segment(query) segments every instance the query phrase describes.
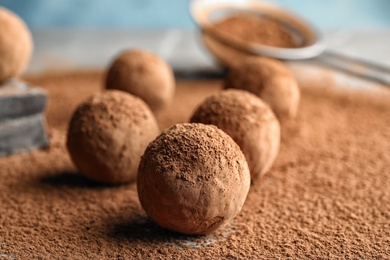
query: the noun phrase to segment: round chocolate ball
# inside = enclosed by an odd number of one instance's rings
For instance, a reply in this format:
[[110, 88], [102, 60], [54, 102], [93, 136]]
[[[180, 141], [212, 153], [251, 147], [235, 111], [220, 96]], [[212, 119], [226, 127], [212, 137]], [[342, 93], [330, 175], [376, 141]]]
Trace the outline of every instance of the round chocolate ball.
[[279, 61], [265, 58], [256, 57], [245, 59], [229, 71], [224, 84], [226, 89], [242, 89], [251, 92], [264, 100], [272, 109], [277, 117], [281, 120], [292, 118], [296, 116], [298, 109], [300, 97], [300, 90], [296, 81], [292, 74], [284, 64]]
[[137, 171], [141, 157], [147, 146], [159, 133], [159, 129], [155, 117], [148, 107], [141, 99], [124, 92], [111, 90], [101, 93], [95, 94], [78, 106], [70, 122], [67, 137], [67, 147], [72, 160], [82, 174], [92, 180], [103, 183], [113, 184], [129, 182], [135, 180], [137, 175]]
[[154, 112], [158, 112], [171, 102], [173, 98], [175, 87], [175, 82], [172, 70], [168, 64], [158, 57], [148, 52], [139, 50], [131, 50], [122, 53], [114, 60], [109, 69], [106, 78], [106, 88], [124, 91], [139, 97], [147, 103]]
[[214, 126], [209, 125], [185, 123], [187, 124], [178, 124], [165, 131], [152, 142], [145, 151], [140, 164], [137, 181], [139, 198], [142, 206], [151, 219], [161, 226], [174, 231], [187, 234], [208, 234], [232, 220], [240, 211], [248, 194], [250, 183], [250, 175], [247, 163], [243, 154], [238, 146], [226, 133]]
[[9, 79], [23, 73], [30, 59], [33, 48], [30, 32], [24, 22], [14, 13], [0, 6], [0, 83], [3, 83]]
[[191, 118], [191, 122], [195, 122], [214, 125], [226, 132], [240, 147], [244, 154], [249, 165], [252, 181], [269, 170], [278, 154], [281, 136], [280, 131], [280, 125], [269, 106], [258, 97], [246, 91], [240, 90], [225, 90], [206, 99], [196, 110]]

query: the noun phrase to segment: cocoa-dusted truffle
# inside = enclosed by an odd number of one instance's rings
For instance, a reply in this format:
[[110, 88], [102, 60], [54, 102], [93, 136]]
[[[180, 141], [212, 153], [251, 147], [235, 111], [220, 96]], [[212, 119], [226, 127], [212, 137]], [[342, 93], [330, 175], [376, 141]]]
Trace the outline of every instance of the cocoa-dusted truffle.
[[67, 138], [67, 147], [73, 161], [82, 174], [95, 181], [106, 183], [122, 183], [132, 181], [136, 178], [139, 161], [148, 144], [159, 134], [159, 129], [153, 114], [148, 107], [142, 100], [127, 93], [116, 91], [105, 91], [107, 92], [95, 94], [80, 105], [74, 113], [69, 126]]
[[141, 161], [137, 180], [139, 199], [144, 209], [151, 219], [164, 228], [187, 234], [206, 234], [210, 233], [231, 220], [239, 213], [245, 201], [250, 185], [250, 175], [247, 163], [243, 154], [236, 143], [223, 131], [211, 125], [195, 124], [178, 124], [165, 131], [147, 147]]
[[0, 6], [0, 83], [3, 83], [12, 77], [20, 75], [24, 70], [28, 63], [32, 52], [33, 46], [30, 33], [24, 22], [14, 13]]
[[281, 62], [266, 58], [257, 57], [245, 59], [231, 70], [225, 80], [225, 88], [244, 89], [258, 96], [268, 103], [278, 118], [282, 120], [295, 117], [297, 113], [300, 99], [300, 90], [296, 81], [292, 74]]
[[254, 180], [261, 175], [268, 171], [271, 167], [279, 151], [280, 138], [280, 125], [269, 106], [256, 96], [248, 92], [241, 90], [225, 90], [206, 99], [197, 109], [191, 118], [191, 122], [195, 122], [214, 125], [221, 129], [233, 138], [235, 142], [239, 145], [245, 156], [249, 166], [252, 180]]
[[137, 96], [144, 100], [151, 108], [156, 113], [170, 103], [174, 95], [175, 85], [174, 76], [172, 70], [168, 64], [158, 57], [148, 52], [139, 50], [132, 50], [121, 53], [113, 62], [108, 71], [106, 79], [106, 88], [121, 90]]

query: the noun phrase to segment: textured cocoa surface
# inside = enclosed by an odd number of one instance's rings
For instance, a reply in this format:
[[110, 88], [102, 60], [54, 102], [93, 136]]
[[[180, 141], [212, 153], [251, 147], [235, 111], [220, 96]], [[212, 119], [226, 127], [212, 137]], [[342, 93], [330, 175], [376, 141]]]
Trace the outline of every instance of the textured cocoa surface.
[[280, 61], [267, 58], [257, 57], [255, 58], [243, 58], [241, 64], [240, 62], [236, 63], [236, 66], [230, 70], [224, 81], [224, 85], [226, 89], [240, 89], [248, 91], [256, 95], [265, 101], [270, 106], [277, 117], [282, 121], [295, 117], [298, 111], [300, 100], [300, 90], [297, 82], [290, 70]]
[[19, 16], [7, 9], [0, 6], [0, 79], [0, 83], [4, 83], [11, 78], [19, 75], [24, 72], [33, 50], [33, 45], [30, 32], [25, 23], [21, 20]]
[[[390, 120], [390, 93], [378, 95], [331, 91], [327, 88], [303, 88], [301, 106], [297, 119], [282, 128], [281, 152], [270, 172], [251, 188], [246, 202], [241, 212], [230, 225], [213, 235], [196, 237], [179, 235], [159, 228], [146, 217], [139, 204], [135, 184], [108, 186], [92, 183], [79, 175], [70, 160], [65, 148], [65, 131], [71, 115], [76, 106], [89, 95], [101, 89], [102, 73], [75, 73], [63, 75], [52, 75], [30, 78], [30, 82], [45, 88], [49, 94], [48, 120], [52, 145], [49, 149], [0, 159], [0, 257], [14, 259], [48, 258], [95, 259], [113, 258], [122, 259], [140, 258], [174, 259], [182, 258], [193, 259], [214, 258], [243, 259], [298, 258], [302, 259], [341, 258], [388, 259], [390, 255]], [[194, 109], [205, 97], [218, 91], [222, 86], [221, 81], [179, 81], [174, 103], [158, 119], [162, 129], [175, 123], [188, 121]]]
[[195, 235], [204, 234], [209, 234], [231, 221], [240, 211], [246, 199], [250, 185], [250, 174], [248, 165], [244, 155], [238, 146], [230, 136], [215, 126], [196, 123], [177, 124], [165, 131], [152, 142], [148, 146], [141, 160], [137, 180], [137, 187], [140, 202], [147, 215], [162, 227], [185, 234]]
[[196, 122], [215, 125], [231, 136], [240, 147], [244, 154], [250, 169], [252, 182], [262, 174], [265, 174], [271, 167], [279, 151], [280, 139], [280, 125], [271, 109], [267, 104], [257, 97], [246, 91], [233, 89], [231, 90], [224, 90], [217, 94], [207, 98], [196, 110], [191, 118], [191, 122]]
[[144, 100], [150, 107], [153, 111], [158, 112], [168, 105], [172, 100], [175, 90], [175, 82], [173, 72], [169, 65], [163, 60], [154, 54], [144, 51], [135, 49], [133, 50], [128, 50], [123, 52], [116, 57], [108, 69], [105, 81], [105, 87], [108, 89], [115, 89], [124, 91], [137, 96]]
[[122, 91], [112, 90], [107, 90], [102, 93], [96, 93], [79, 105], [72, 117], [67, 134], [67, 148], [73, 162], [84, 175], [92, 180], [98, 181], [104, 183], [116, 184], [130, 182], [136, 179], [140, 159], [147, 146], [160, 133], [155, 117], [146, 103], [139, 98]]

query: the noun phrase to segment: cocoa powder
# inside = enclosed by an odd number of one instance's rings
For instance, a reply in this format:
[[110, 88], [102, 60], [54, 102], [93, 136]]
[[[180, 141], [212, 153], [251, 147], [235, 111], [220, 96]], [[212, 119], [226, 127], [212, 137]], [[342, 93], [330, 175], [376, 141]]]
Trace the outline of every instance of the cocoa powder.
[[271, 18], [258, 16], [250, 14], [234, 14], [212, 24], [213, 29], [217, 32], [233, 38], [237, 40], [242, 40], [253, 43], [275, 47], [286, 48], [296, 48], [298, 46], [290, 32], [285, 29], [280, 22]]
[[[386, 259], [390, 257], [390, 180], [389, 176], [390, 162], [390, 95], [388, 91], [381, 94], [374, 94], [332, 91], [327, 88], [303, 87], [300, 111], [295, 121], [291, 122], [282, 129], [282, 140], [280, 153], [271, 170], [258, 184], [252, 186], [243, 209], [230, 225], [208, 236], [185, 236], [167, 231], [159, 227], [147, 218], [139, 203], [135, 184], [111, 187], [90, 182], [79, 175], [70, 160], [65, 147], [66, 127], [76, 106], [91, 94], [100, 91], [101, 73], [73, 73], [30, 77], [30, 82], [45, 88], [49, 94], [48, 120], [52, 146], [48, 149], [0, 159], [0, 255], [11, 259], [54, 258], [89, 259], [181, 259], [278, 259], [282, 258], [317, 259], [341, 258]], [[175, 123], [188, 121], [195, 107], [205, 98], [221, 89], [221, 81], [179, 81], [173, 104], [158, 118], [162, 129]]]
[[[284, 48], [296, 48], [302, 46], [296, 42], [291, 32], [287, 30], [283, 23], [269, 17], [258, 16], [251, 14], [235, 14], [227, 17], [213, 23], [209, 26], [209, 30], [213, 31], [216, 35], [225, 38], [230, 38], [238, 42], [252, 43]], [[258, 55], [252, 54], [230, 46], [212, 36], [202, 32], [202, 38], [206, 46], [209, 50], [219, 62], [229, 68], [235, 68], [238, 66], [245, 60], [259, 57]]]

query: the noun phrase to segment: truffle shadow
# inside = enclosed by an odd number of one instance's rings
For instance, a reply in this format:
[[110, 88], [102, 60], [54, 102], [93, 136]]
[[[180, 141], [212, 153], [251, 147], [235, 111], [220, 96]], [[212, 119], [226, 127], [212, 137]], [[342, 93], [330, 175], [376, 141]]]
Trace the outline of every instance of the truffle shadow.
[[198, 235], [186, 235], [174, 232], [163, 228], [154, 223], [150, 218], [143, 214], [138, 214], [131, 219], [132, 220], [113, 223], [113, 224], [108, 232], [108, 237], [121, 240], [126, 239], [131, 242], [132, 241], [152, 242], [154, 243], [161, 242], [165, 244], [169, 244], [173, 243], [179, 246], [182, 243], [186, 244], [189, 241], [193, 241], [194, 244], [203, 240], [208, 236]]
[[114, 186], [119, 186], [117, 185], [111, 185], [103, 184], [89, 180], [79, 173], [77, 172], [61, 172], [61, 173], [53, 175], [49, 175], [43, 176], [39, 178], [39, 182], [45, 184], [55, 187], [63, 187], [84, 188], [100, 188]]

